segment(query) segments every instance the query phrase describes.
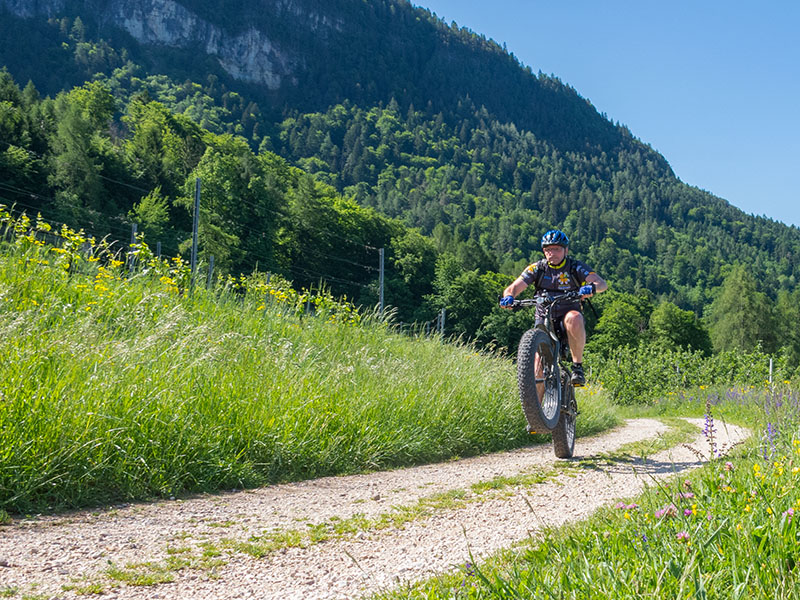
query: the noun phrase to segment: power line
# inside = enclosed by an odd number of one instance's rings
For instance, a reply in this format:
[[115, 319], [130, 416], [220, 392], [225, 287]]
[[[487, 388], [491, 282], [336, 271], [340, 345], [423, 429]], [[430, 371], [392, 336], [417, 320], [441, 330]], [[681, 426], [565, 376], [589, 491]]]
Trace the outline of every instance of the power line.
[[[318, 279], [329, 284], [337, 284], [349, 287], [355, 287], [368, 290], [371, 289], [371, 286], [355, 281], [333, 276], [295, 265], [287, 267], [288, 271], [303, 278]], [[248, 257], [250, 263], [255, 260], [257, 265], [259, 259], [259, 255], [255, 255], [251, 253]], [[51, 234], [57, 237], [58, 232]], [[358, 266], [365, 266], [354, 263]], [[1, 195], [0, 199], [4, 199]], [[85, 232], [87, 228], [83, 228]]]
[[[146, 194], [150, 194], [152, 190], [145, 189], [132, 184], [109, 177], [100, 173], [96, 174], [100, 178], [118, 185], [131, 188]], [[13, 146], [21, 149], [30, 155], [34, 156], [41, 160], [45, 160], [45, 156], [34, 151], [17, 145], [4, 140], [0, 140], [0, 143], [4, 144], [9, 147]]]
[[[380, 271], [375, 267], [345, 258], [324, 253], [313, 247], [306, 247], [305, 252], [309, 252], [315, 256], [327, 260], [331, 260], [361, 268], [373, 272]], [[56, 202], [53, 198], [45, 196], [4, 183], [0, 183], [0, 189], [5, 189], [14, 193], [36, 198], [48, 202]], [[107, 226], [122, 239], [126, 239], [128, 235], [128, 229], [120, 224], [110, 221]], [[313, 273], [331, 281], [335, 280], [343, 284], [364, 286], [356, 282], [318, 273]], [[41, 212], [41, 207], [35, 207], [23, 202], [6, 199], [10, 203], [24, 207], [33, 211]], [[258, 236], [264, 232], [251, 227], [244, 222], [238, 222], [236, 225]], [[97, 237], [102, 235], [89, 226], [81, 226], [84, 231]], [[257, 255], [252, 250], [247, 254], [255, 255], [255, 261], [266, 257]], [[369, 246], [347, 240], [363, 248], [370, 248]], [[324, 233], [331, 233], [325, 230], [315, 229]], [[305, 270], [310, 275], [311, 271]]]
[[[370, 290], [370, 286], [353, 280], [335, 276], [328, 273], [322, 273], [307, 267], [296, 264], [288, 265], [284, 269], [306, 279], [319, 279], [330, 282], [348, 286], [354, 286]], [[244, 260], [242, 264], [247, 266], [254, 270], [259, 262], [263, 260], [265, 264], [269, 264], [267, 257], [254, 253], [250, 253]]]
[[11, 185], [4, 182], [0, 182], [0, 189], [4, 189], [12, 192], [27, 196], [27, 197], [39, 199], [45, 201], [54, 202], [54, 199], [50, 197], [40, 195], [40, 194], [19, 188]]
[[[310, 253], [319, 258], [336, 261], [373, 272], [380, 271], [375, 267], [363, 264], [353, 260], [325, 253], [313, 247], [306, 247], [305, 251]], [[27, 198], [37, 199], [45, 203], [57, 203], [54, 198], [11, 185], [0, 181], [0, 189]], [[345, 285], [357, 286], [364, 288], [368, 287], [358, 282], [317, 272], [297, 266], [289, 267], [296, 273], [302, 273]], [[375, 251], [380, 249], [373, 246], [368, 245], [334, 233], [328, 229], [309, 227], [309, 229], [326, 237], [343, 241], [362, 249]], [[261, 205], [253, 203], [243, 198], [236, 200], [258, 212], [267, 212], [285, 219], [292, 219], [293, 215]], [[115, 222], [112, 217], [107, 224], [110, 234], [116, 233], [122, 240], [127, 239], [128, 233], [127, 227]], [[100, 174], [98, 174], [103, 180], [148, 194], [149, 190]], [[246, 221], [234, 221], [235, 226], [258, 236], [263, 235], [263, 231], [251, 227]], [[35, 207], [22, 201], [3, 198], [14, 206], [18, 205], [32, 211], [41, 212], [41, 207]], [[250, 250], [248, 258], [251, 263], [265, 258]], [[85, 232], [96, 237], [101, 237], [93, 228], [85, 225], [80, 228]], [[41, 158], [45, 158], [36, 152], [22, 148], [29, 154]], [[0, 141], [5, 144], [12, 147], [12, 144], [4, 140]]]
[[295, 266], [291, 266], [287, 269], [294, 273], [310, 275], [317, 278], [327, 281], [331, 281], [345, 285], [350, 285], [359, 287], [365, 289], [370, 289], [370, 286], [361, 283], [335, 277], [309, 270], [302, 267]]
[[[309, 246], [305, 247], [304, 252], [310, 251], [318, 257], [337, 261], [349, 264], [373, 271], [378, 271], [378, 268], [344, 258], [321, 252], [315, 248], [312, 251]], [[249, 232], [257, 236], [261, 236], [264, 231], [250, 226], [246, 221], [232, 221], [233, 226]], [[263, 210], [289, 218], [292, 217], [266, 207], [259, 207], [242, 199], [238, 200], [258, 210]], [[314, 231], [327, 235], [337, 236], [326, 229], [310, 228]], [[347, 240], [363, 249], [376, 249], [371, 246]]]
[[[332, 260], [348, 264], [372, 271], [379, 271], [377, 267], [361, 263], [345, 258], [322, 252], [316, 248], [309, 246], [305, 246], [303, 253], [309, 252], [317, 257], [328, 260]], [[261, 237], [264, 232], [249, 225], [243, 221], [238, 221], [233, 223], [234, 226], [243, 230], [257, 237]], [[325, 230], [316, 230], [321, 232], [325, 233]], [[367, 246], [361, 245], [362, 248], [367, 248]]]
[[100, 178], [117, 184], [121, 186], [128, 187], [135, 190], [139, 191], [145, 194], [150, 194], [153, 190], [144, 189], [137, 186], [110, 178], [101, 174], [97, 174]]
[[[377, 252], [379, 248], [337, 234], [327, 229], [313, 228], [309, 228], [327, 236], [332, 237], [345, 242]], [[257, 211], [266, 211], [284, 218], [291, 219], [293, 215], [271, 208], [255, 204], [243, 198], [240, 197], [235, 200], [240, 203], [244, 204]], [[144, 194], [148, 194], [153, 191], [98, 173], [100, 178], [112, 183], [138, 191]], [[44, 159], [44, 156], [36, 152], [16, 145], [4, 140], [0, 140], [0, 142], [8, 146], [15, 146], [40, 159]], [[20, 193], [26, 193], [43, 200], [54, 201], [53, 199], [26, 191], [20, 190]]]
[[[370, 250], [379, 250], [379, 248], [366, 244], [362, 242], [358, 242], [343, 236], [334, 233], [329, 230], [309, 227], [311, 230], [323, 233], [324, 234]], [[289, 214], [264, 206], [258, 206], [242, 198], [237, 198], [237, 201], [247, 205], [256, 210], [269, 212], [287, 219], [292, 219], [294, 215]]]
[[[113, 234], [109, 232], [102, 233], [88, 226], [82, 226], [78, 229], [81, 230], [86, 234], [98, 240]], [[8, 209], [14, 210], [18, 205], [36, 211], [39, 215], [42, 211], [38, 208], [32, 207], [0, 195], [0, 200], [4, 200], [9, 203]], [[43, 221], [49, 224], [52, 230], [58, 231], [62, 225], [66, 225], [65, 223], [43, 219]], [[129, 232], [126, 229], [124, 234], [119, 236], [114, 236], [121, 239], [112, 239], [111, 244], [115, 243], [126, 244], [122, 239], [127, 239]], [[120, 226], [109, 224], [118, 231], [122, 230]], [[16, 210], [18, 214], [27, 213], [26, 209], [22, 211]]]
[[347, 259], [326, 254], [322, 253], [315, 249], [306, 248], [303, 252], [309, 252], [320, 258], [337, 261], [355, 266], [375, 272], [379, 272], [379, 268], [355, 262]]
[[[35, 198], [50, 203], [56, 203], [56, 199], [47, 196], [43, 196], [37, 193], [26, 190], [1, 182], [0, 183], [0, 189], [4, 189], [13, 193], [20, 194], [31, 198]], [[7, 201], [12, 202], [16, 205], [19, 205], [25, 208], [39, 212], [41, 211], [42, 207], [35, 207], [17, 200], [9, 200]], [[113, 225], [113, 220], [109, 222]]]
[[[318, 249], [306, 247], [304, 252], [308, 252], [319, 258], [335, 261], [361, 268], [374, 272], [379, 270], [375, 267], [340, 257], [321, 252]], [[110, 222], [108, 226], [120, 236], [118, 237], [127, 239], [129, 230], [121, 225], [116, 223]], [[2, 198], [14, 206], [19, 206], [40, 213], [42, 208], [37, 207], [7, 198]], [[250, 255], [248, 262], [254, 263], [259, 260], [263, 260], [267, 263], [267, 257], [258, 254], [252, 250], [247, 253]], [[84, 232], [97, 236], [102, 235], [96, 230], [87, 226], [81, 226]], [[6, 187], [18, 193], [24, 191], [0, 183], [0, 188]], [[262, 233], [244, 224], [240, 225], [251, 232]], [[359, 285], [355, 282], [339, 279], [342, 282], [350, 284]], [[63, 224], [53, 221], [50, 226], [55, 225], [59, 226]], [[46, 200], [53, 200], [43, 197], [39, 197]], [[152, 243], [159, 240], [151, 240]], [[328, 279], [332, 276], [326, 276]]]

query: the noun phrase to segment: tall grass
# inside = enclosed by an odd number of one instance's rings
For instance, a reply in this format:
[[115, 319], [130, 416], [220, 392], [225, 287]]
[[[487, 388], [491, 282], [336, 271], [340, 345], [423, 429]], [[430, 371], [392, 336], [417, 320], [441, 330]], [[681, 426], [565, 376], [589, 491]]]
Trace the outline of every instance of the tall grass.
[[[199, 289], [189, 298], [169, 276], [128, 275], [120, 262], [84, 265], [83, 270], [59, 263], [56, 251], [34, 244], [6, 244], [0, 255], [0, 508], [14, 512], [44, 511], [193, 492], [257, 486], [273, 482], [392, 467], [517, 447], [530, 443], [518, 405], [512, 362], [461, 345], [393, 334], [383, 322], [321, 311], [315, 317], [301, 316], [283, 301], [283, 292], [265, 296], [218, 294]], [[615, 417], [599, 398], [587, 394], [578, 434], [598, 431], [615, 423]]]

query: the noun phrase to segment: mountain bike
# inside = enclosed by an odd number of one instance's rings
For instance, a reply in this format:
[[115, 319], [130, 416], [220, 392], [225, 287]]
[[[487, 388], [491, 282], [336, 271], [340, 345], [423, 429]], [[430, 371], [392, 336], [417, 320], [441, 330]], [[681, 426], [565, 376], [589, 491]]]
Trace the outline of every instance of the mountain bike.
[[562, 322], [553, 318], [554, 308], [563, 302], [570, 302], [581, 298], [577, 292], [543, 294], [529, 300], [514, 300], [512, 310], [541, 306], [545, 315], [544, 322], [525, 332], [520, 340], [517, 358], [517, 375], [521, 404], [528, 424], [527, 429], [528, 433], [552, 434], [555, 455], [560, 458], [571, 458], [574, 452], [576, 419], [578, 412], [569, 366], [571, 362], [567, 336]]

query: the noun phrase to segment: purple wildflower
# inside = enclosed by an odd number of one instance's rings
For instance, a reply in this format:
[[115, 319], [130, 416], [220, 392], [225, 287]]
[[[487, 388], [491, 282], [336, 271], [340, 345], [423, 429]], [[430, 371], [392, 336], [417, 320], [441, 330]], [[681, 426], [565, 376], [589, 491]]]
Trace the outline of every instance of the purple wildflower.
[[655, 518], [659, 519], [663, 517], [676, 517], [678, 513], [678, 509], [674, 504], [670, 504], [670, 505], [658, 510], [654, 513]]
[[688, 532], [684, 531], [682, 531], [678, 533], [676, 537], [678, 541], [683, 542], [688, 542], [690, 537]]
[[[772, 457], [775, 451], [776, 447], [775, 443], [775, 439], [777, 435], [777, 427], [774, 427], [772, 423], [768, 421], [767, 428], [767, 442], [769, 446], [769, 450], [770, 452], [769, 457]], [[764, 459], [768, 458], [766, 452], [767, 448], [765, 443], [764, 452]]]
[[711, 409], [711, 402], [707, 396], [706, 403], [705, 423], [703, 433], [709, 445], [712, 457], [716, 457], [720, 455], [716, 445], [715, 436], [716, 429], [714, 425], [714, 421]]

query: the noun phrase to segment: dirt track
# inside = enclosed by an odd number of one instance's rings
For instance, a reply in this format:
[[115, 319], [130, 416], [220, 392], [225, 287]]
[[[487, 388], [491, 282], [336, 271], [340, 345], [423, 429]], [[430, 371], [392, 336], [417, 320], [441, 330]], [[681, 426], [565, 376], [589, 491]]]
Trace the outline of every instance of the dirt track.
[[[19, 521], [0, 529], [0, 592], [8, 588], [43, 598], [73, 598], [81, 588], [103, 590], [105, 598], [256, 599], [293, 599], [354, 598], [453, 568], [472, 556], [481, 556], [525, 538], [544, 524], [557, 525], [589, 516], [598, 507], [635, 494], [653, 477], [662, 477], [699, 466], [697, 456], [682, 446], [651, 456], [645, 465], [639, 460], [593, 464], [593, 469], [565, 469], [548, 444], [522, 450], [393, 471], [333, 478], [169, 502], [129, 505], [100, 512], [87, 512]], [[310, 526], [348, 520], [361, 523], [357, 531], [314, 544], [304, 538], [305, 547], [283, 547], [258, 558], [233, 547], [238, 543], [279, 531], [312, 531]], [[577, 459], [614, 451], [625, 444], [658, 436], [667, 428], [656, 420], [638, 419], [598, 437], [577, 440]], [[374, 528], [363, 524], [400, 511], [393, 507], [418, 507], [422, 499], [453, 490], [467, 490], [451, 507], [440, 507], [399, 527]], [[469, 486], [503, 477], [538, 473], [546, 476], [541, 483], [505, 487], [501, 493], [474, 494]], [[166, 574], [173, 582], [142, 586], [131, 585], [108, 578], [108, 568], [114, 566], [152, 576], [164, 575], [164, 566], [172, 563]], [[748, 432], [730, 426], [716, 434], [720, 446], [743, 439]], [[699, 431], [695, 447], [705, 449], [706, 443]], [[211, 559], [219, 564], [202, 562], [204, 550]], [[149, 563], [134, 570], [125, 566]]]

